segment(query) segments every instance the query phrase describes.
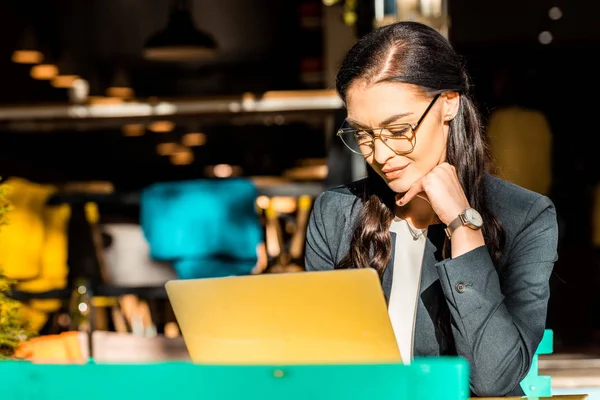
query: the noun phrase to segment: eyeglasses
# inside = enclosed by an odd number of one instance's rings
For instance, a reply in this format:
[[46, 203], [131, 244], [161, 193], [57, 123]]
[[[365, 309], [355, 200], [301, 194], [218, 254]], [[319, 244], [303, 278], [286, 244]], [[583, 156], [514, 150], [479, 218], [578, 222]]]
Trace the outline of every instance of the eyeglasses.
[[374, 151], [374, 142], [377, 137], [389, 148], [398, 155], [404, 155], [412, 152], [416, 144], [416, 131], [440, 95], [441, 94], [437, 94], [430, 103], [418, 121], [414, 126], [407, 123], [389, 125], [383, 128], [367, 129], [359, 129], [352, 127], [346, 120], [341, 128], [337, 131], [337, 135], [348, 148], [354, 153], [366, 157], [370, 156]]

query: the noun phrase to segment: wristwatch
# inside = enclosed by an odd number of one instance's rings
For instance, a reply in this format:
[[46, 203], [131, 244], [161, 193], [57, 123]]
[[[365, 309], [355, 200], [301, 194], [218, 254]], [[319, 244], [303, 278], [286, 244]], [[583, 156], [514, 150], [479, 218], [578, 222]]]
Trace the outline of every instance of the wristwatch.
[[468, 207], [444, 229], [449, 239], [451, 238], [453, 232], [458, 228], [462, 226], [466, 226], [474, 230], [480, 229], [483, 225], [483, 221], [482, 217], [478, 211], [473, 208]]

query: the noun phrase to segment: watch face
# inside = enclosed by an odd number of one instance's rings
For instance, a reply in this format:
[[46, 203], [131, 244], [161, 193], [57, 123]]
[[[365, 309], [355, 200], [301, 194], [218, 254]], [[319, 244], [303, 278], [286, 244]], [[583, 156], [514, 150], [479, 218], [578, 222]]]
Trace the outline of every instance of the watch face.
[[480, 228], [483, 224], [483, 220], [480, 214], [476, 210], [472, 208], [468, 208], [465, 212], [465, 217], [468, 222], [469, 223], [475, 227]]

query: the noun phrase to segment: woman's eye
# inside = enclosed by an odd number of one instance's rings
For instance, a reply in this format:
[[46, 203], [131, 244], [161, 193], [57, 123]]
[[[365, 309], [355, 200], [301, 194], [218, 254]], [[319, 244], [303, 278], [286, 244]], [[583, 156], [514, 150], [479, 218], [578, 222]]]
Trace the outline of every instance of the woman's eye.
[[371, 136], [363, 132], [364, 133], [358, 132], [355, 135], [356, 140], [360, 142], [369, 141], [373, 138], [369, 137]]
[[395, 136], [406, 135], [410, 132], [410, 128], [408, 127], [396, 127], [388, 129], [389, 133]]

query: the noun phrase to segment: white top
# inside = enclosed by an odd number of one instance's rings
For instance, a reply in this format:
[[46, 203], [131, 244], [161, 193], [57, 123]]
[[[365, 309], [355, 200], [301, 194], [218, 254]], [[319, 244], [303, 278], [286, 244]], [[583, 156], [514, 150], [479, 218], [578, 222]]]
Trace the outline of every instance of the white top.
[[[396, 236], [394, 256], [393, 279], [388, 308], [389, 315], [399, 348], [403, 363], [409, 365], [413, 355], [413, 340], [418, 296], [419, 292], [422, 263], [427, 234], [427, 230], [423, 231], [412, 226], [408, 227], [408, 222], [399, 218], [395, 218], [390, 227], [390, 231], [395, 232]], [[415, 241], [413, 235], [421, 235]]]

